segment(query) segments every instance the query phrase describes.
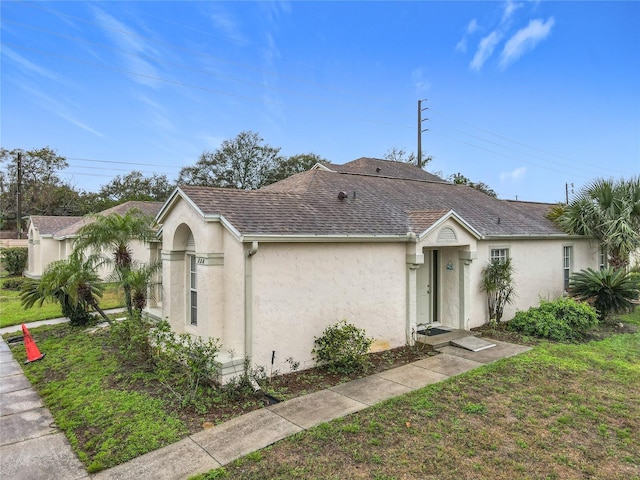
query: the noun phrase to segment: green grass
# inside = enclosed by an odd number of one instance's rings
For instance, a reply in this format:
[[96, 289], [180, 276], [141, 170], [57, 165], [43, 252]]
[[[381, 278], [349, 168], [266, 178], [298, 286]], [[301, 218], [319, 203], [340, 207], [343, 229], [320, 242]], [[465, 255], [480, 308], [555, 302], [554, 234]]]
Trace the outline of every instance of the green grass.
[[625, 315], [620, 315], [619, 318], [620, 322], [630, 324], [636, 325], [640, 326], [640, 306], [639, 306], [635, 308], [633, 312]]
[[[201, 480], [218, 478], [251, 479], [428, 478], [447, 479], [472, 478], [511, 479], [515, 478], [556, 479], [575, 478], [640, 479], [640, 364], [640, 333], [613, 336], [605, 340], [569, 345], [542, 343], [530, 352], [483, 367], [298, 434], [261, 451], [259, 458], [244, 457], [220, 469], [195, 477]], [[638, 322], [638, 313], [620, 321]]]
[[[83, 330], [66, 325], [33, 329], [32, 333], [41, 352], [46, 353], [45, 360], [24, 366], [25, 374], [36, 388], [54, 417], [57, 426], [64, 431], [74, 450], [90, 473], [122, 463], [147, 452], [175, 442], [187, 435], [187, 427], [171, 410], [164, 401], [122, 384], [118, 380], [123, 373], [121, 365], [105, 345], [106, 333], [89, 335]], [[20, 363], [25, 358], [24, 348], [15, 348], [14, 354]], [[141, 371], [139, 379], [146, 375]]]
[[[528, 353], [505, 359], [309, 430], [199, 477], [203, 479], [226, 478], [381, 478], [491, 478], [496, 480], [518, 478], [575, 478], [640, 479], [640, 333], [611, 336], [604, 340], [568, 345], [543, 342]], [[155, 368], [140, 368], [131, 363], [122, 363], [106, 330], [92, 335], [81, 329], [65, 325], [32, 329], [32, 335], [47, 359], [24, 366], [24, 370], [90, 473], [113, 466], [184, 438], [195, 421], [199, 429], [204, 418], [201, 414], [190, 417], [171, 393], [177, 387], [161, 384]], [[638, 312], [620, 319], [623, 323], [640, 323]], [[24, 361], [24, 347], [12, 349], [18, 361]]]
[[[61, 317], [62, 315], [59, 304], [55, 303], [45, 302], [42, 307], [35, 306], [30, 309], [24, 309], [20, 301], [19, 292], [15, 291], [0, 289], [0, 328], [35, 321]], [[115, 285], [110, 285], [105, 290], [102, 298], [100, 302], [101, 308], [108, 309], [122, 307], [124, 303], [121, 293]]]

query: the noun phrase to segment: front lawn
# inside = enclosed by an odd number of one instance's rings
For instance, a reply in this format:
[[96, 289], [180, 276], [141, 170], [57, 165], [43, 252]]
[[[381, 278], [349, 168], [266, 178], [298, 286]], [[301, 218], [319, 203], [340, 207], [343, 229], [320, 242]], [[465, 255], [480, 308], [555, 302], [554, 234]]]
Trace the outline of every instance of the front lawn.
[[[201, 385], [193, 402], [185, 393], [183, 373], [142, 361], [134, 354], [120, 354], [121, 337], [111, 335], [108, 328], [90, 334], [86, 329], [65, 324], [30, 329], [31, 333], [45, 359], [23, 367], [25, 374], [41, 396], [54, 417], [57, 425], [65, 432], [74, 450], [90, 472], [112, 467], [147, 452], [177, 441], [187, 435], [264, 406], [267, 399], [254, 394], [253, 388], [219, 389]], [[312, 369], [280, 375], [275, 371], [272, 381], [268, 382], [264, 372], [261, 383], [264, 389], [281, 400], [287, 399], [324, 389], [336, 384], [421, 359], [431, 354], [423, 348], [404, 347], [369, 355], [367, 371], [345, 375], [330, 374], [326, 370]], [[11, 350], [21, 364], [26, 357], [23, 345], [18, 345]]]
[[[62, 316], [60, 305], [56, 303], [46, 302], [41, 307], [35, 306], [30, 309], [23, 309], [19, 296], [20, 292], [2, 289], [0, 287], [0, 328], [35, 321], [57, 318]], [[116, 308], [124, 306], [123, 293], [114, 285], [109, 285], [105, 290], [102, 298], [100, 302], [101, 308], [106, 309]]]
[[[569, 345], [541, 342], [529, 353], [489, 365], [305, 432], [208, 474], [207, 478], [475, 478], [640, 478], [640, 438], [634, 433], [640, 430], [640, 333], [616, 334], [617, 321], [600, 330], [609, 339]], [[107, 329], [91, 334], [84, 329], [63, 325], [30, 330], [46, 359], [22, 367], [90, 473], [110, 467], [174, 442], [198, 430], [264, 406], [264, 399], [251, 394], [207, 389], [195, 404], [186, 402], [178, 378], [149, 364], [118, 355], [119, 347]], [[325, 370], [312, 369], [275, 377], [267, 390], [282, 399], [313, 392], [358, 376], [327, 375]], [[407, 348], [374, 355], [368, 375], [419, 358], [427, 352]], [[24, 346], [11, 349], [19, 363], [25, 359]], [[619, 321], [640, 324], [640, 311]]]
[[640, 332], [577, 345], [542, 343], [527, 353], [489, 365], [298, 434], [199, 478], [260, 479], [332, 479], [355, 478], [388, 479], [510, 479], [519, 478], [544, 479], [640, 479]]

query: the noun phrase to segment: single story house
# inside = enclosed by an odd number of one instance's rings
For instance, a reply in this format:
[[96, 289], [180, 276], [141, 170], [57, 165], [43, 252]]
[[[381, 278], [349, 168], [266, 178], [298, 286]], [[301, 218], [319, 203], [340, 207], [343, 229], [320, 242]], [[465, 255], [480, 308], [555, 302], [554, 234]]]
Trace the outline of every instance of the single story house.
[[[27, 226], [28, 238], [28, 265], [24, 275], [30, 278], [40, 279], [48, 264], [54, 261], [67, 259], [73, 250], [74, 242], [81, 227], [92, 221], [90, 216], [34, 216], [29, 217]], [[98, 214], [105, 216], [114, 213], [122, 215], [128, 211], [135, 208], [152, 217], [156, 216], [163, 204], [162, 202], [129, 201], [103, 211]], [[133, 242], [133, 258], [142, 262], [148, 262], [150, 257], [149, 246], [141, 242]], [[103, 277], [109, 272], [103, 271]]]
[[409, 164], [362, 157], [344, 165], [318, 164], [309, 170], [258, 190], [251, 191], [183, 185], [175, 190], [156, 217], [162, 226], [163, 300], [149, 307], [148, 313], [158, 318], [168, 318], [174, 331], [221, 339], [223, 376], [239, 372], [245, 356], [255, 365], [269, 365], [275, 351], [275, 367], [286, 371], [285, 358], [300, 361], [303, 368], [312, 366], [314, 338], [321, 335], [326, 326], [344, 319], [363, 329], [375, 340], [371, 349], [380, 350], [412, 343], [421, 324], [468, 330], [487, 322], [486, 294], [480, 290], [481, 270], [490, 260], [511, 258], [515, 271], [515, 303], [505, 310], [505, 321], [517, 311], [563, 295], [571, 272], [599, 265], [599, 244], [586, 238], [566, 235], [544, 216], [551, 204], [496, 199], [468, 186], [452, 184]]

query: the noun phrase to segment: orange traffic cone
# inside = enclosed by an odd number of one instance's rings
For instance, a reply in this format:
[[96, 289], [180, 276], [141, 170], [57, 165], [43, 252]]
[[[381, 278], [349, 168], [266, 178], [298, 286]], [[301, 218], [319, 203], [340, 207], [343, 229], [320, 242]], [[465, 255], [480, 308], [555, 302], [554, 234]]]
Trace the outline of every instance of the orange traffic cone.
[[41, 354], [36, 344], [28, 330], [25, 324], [22, 324], [22, 328], [24, 339], [24, 344], [26, 349], [27, 359], [26, 364], [40, 360], [45, 356], [45, 354]]

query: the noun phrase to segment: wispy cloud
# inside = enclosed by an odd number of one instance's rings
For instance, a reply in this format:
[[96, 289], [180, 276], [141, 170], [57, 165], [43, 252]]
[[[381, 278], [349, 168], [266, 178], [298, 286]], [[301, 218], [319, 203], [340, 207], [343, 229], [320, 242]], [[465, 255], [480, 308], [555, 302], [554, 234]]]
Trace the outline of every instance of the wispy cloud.
[[[516, 21], [516, 12], [527, 5], [523, 2], [519, 2], [512, 0], [508, 0], [501, 5], [502, 14], [500, 20], [496, 19], [490, 33], [481, 38], [472, 60], [469, 65], [470, 70], [479, 71], [491, 57], [500, 43], [511, 35], [505, 44], [500, 55], [499, 66], [503, 69], [528, 51], [532, 50], [537, 44], [549, 35], [554, 24], [554, 20], [552, 16], [545, 22], [539, 19], [530, 20], [527, 26], [517, 31], [512, 35], [510, 33]], [[468, 36], [480, 28], [475, 18], [468, 23], [465, 35], [456, 46], [456, 50], [465, 53], [467, 49]], [[532, 11], [536, 11], [534, 6]]]
[[55, 73], [47, 69], [33, 63], [7, 46], [3, 46], [2, 50], [2, 54], [19, 66], [20, 69], [29, 74], [35, 74], [39, 76], [44, 77], [50, 80], [59, 80], [59, 76]]
[[166, 108], [162, 105], [146, 95], [137, 95], [137, 100], [146, 105], [149, 109], [148, 119], [152, 122], [160, 129], [166, 132], [172, 132], [176, 129]]
[[478, 24], [476, 19], [475, 18], [471, 20], [467, 26], [466, 32], [469, 34], [473, 34], [478, 28]]
[[411, 80], [414, 86], [416, 93], [418, 97], [422, 97], [429, 91], [431, 87], [431, 83], [425, 77], [425, 72], [423, 67], [420, 67], [412, 71], [411, 76]]
[[475, 32], [478, 28], [478, 24], [476, 19], [474, 17], [469, 23], [466, 28], [465, 33], [463, 37], [456, 46], [456, 50], [463, 52], [463, 53], [467, 51], [467, 37]]
[[54, 114], [77, 127], [93, 134], [104, 139], [105, 135], [78, 119], [78, 117], [71, 112], [69, 108], [70, 102], [61, 101], [44, 93], [36, 88], [24, 84], [20, 86], [24, 91], [28, 93], [30, 97], [36, 99], [39, 106], [48, 110]]
[[217, 3], [211, 3], [208, 15], [216, 31], [217, 35], [239, 45], [246, 45], [250, 43], [243, 31], [240, 22], [227, 10], [223, 8], [221, 4]]
[[502, 182], [511, 180], [516, 181], [524, 177], [526, 173], [527, 169], [526, 167], [520, 167], [510, 172], [500, 172], [500, 179]]
[[472, 61], [471, 60], [470, 67], [472, 70], [479, 71], [492, 54], [495, 48], [504, 35], [500, 32], [496, 30], [481, 39], [477, 50]]
[[120, 48], [142, 56], [130, 55], [122, 55], [121, 60], [126, 68], [141, 75], [132, 75], [131, 78], [137, 82], [157, 89], [161, 83], [152, 78], [159, 76], [156, 67], [151, 63], [143, 58], [144, 55], [158, 56], [156, 50], [137, 33], [135, 29], [123, 23], [99, 8], [93, 8], [94, 17], [103, 29], [106, 36], [116, 45]]
[[502, 20], [501, 21], [503, 24], [509, 21], [514, 12], [524, 5], [521, 3], [517, 3], [511, 0], [508, 0], [505, 4], [503, 12]]
[[521, 57], [525, 53], [535, 48], [537, 44], [549, 36], [554, 25], [555, 21], [553, 17], [549, 17], [545, 23], [539, 19], [531, 20], [527, 26], [517, 31], [506, 43], [502, 51], [500, 61], [500, 66], [504, 68], [514, 61]]

